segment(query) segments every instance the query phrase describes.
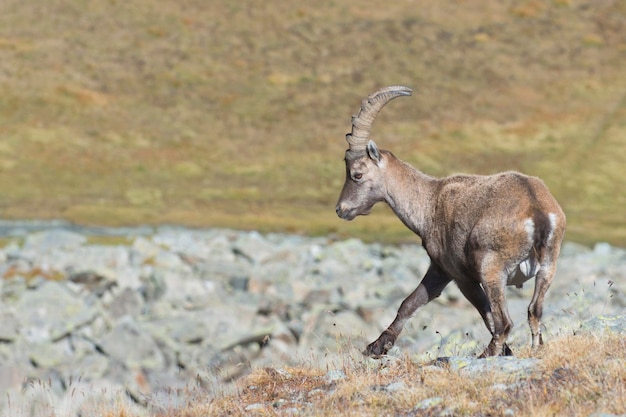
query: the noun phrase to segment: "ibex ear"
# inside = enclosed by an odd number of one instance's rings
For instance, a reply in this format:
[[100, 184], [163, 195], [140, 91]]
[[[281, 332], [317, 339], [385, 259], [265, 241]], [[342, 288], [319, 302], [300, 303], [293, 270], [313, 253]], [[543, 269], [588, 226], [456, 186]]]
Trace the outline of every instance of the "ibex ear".
[[381, 159], [380, 153], [374, 141], [370, 140], [367, 145], [367, 150], [369, 157], [373, 160], [378, 164], [380, 161], [380, 157]]

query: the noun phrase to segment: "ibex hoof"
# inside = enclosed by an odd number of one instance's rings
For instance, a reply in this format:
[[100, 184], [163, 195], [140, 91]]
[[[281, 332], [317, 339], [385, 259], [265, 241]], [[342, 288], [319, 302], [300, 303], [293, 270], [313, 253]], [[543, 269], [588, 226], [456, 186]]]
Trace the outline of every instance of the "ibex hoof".
[[514, 356], [513, 352], [512, 351], [509, 346], [505, 343], [503, 345], [500, 351], [496, 351], [498, 350], [492, 342], [483, 352], [479, 357], [480, 358], [485, 358], [493, 356]]
[[374, 358], [378, 358], [386, 354], [393, 346], [395, 341], [395, 337], [388, 332], [383, 332], [376, 341], [367, 346], [367, 347], [362, 353], [366, 356]]

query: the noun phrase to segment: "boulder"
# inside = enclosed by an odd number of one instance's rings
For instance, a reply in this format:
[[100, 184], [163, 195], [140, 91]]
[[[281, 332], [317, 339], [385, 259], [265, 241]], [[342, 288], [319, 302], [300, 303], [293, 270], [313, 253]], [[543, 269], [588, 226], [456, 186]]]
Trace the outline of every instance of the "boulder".
[[165, 363], [163, 354], [155, 341], [149, 332], [145, 329], [132, 317], [128, 316], [123, 316], [115, 325], [108, 334], [104, 335], [97, 343], [101, 350], [111, 359], [123, 364], [129, 369], [159, 369], [164, 367]]
[[600, 315], [586, 321], [581, 324], [581, 330], [588, 333], [600, 334], [605, 333], [626, 334], [626, 313], [621, 315]]
[[80, 327], [91, 323], [100, 312], [98, 305], [89, 305], [82, 299], [72, 292], [62, 283], [49, 281], [35, 290], [25, 291], [14, 306], [14, 315], [19, 324], [19, 333], [26, 340], [33, 343], [56, 341], [68, 335]]

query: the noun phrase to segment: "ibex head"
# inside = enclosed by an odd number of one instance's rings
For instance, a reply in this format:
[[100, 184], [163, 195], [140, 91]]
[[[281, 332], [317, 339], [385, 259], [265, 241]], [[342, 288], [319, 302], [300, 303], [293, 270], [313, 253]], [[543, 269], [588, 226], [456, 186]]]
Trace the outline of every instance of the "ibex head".
[[378, 202], [384, 200], [384, 186], [385, 152], [379, 150], [375, 142], [369, 139], [372, 124], [377, 114], [388, 102], [397, 97], [411, 95], [412, 89], [402, 86], [391, 86], [380, 89], [362, 101], [360, 110], [357, 114], [352, 116], [352, 131], [345, 136], [350, 148], [345, 152], [346, 174], [346, 179], [337, 204], [336, 209], [338, 216], [346, 220], [351, 220], [360, 215], [368, 214], [373, 206]]

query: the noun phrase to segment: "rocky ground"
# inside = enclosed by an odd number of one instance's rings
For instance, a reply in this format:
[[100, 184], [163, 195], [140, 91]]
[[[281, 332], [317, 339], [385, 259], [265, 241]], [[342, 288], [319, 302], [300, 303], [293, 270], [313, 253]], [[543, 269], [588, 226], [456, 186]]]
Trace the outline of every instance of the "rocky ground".
[[[415, 288], [428, 266], [428, 257], [419, 245], [388, 246], [349, 240], [218, 230], [195, 230], [175, 228], [111, 229], [75, 229], [66, 224], [1, 223], [0, 232], [6, 245], [0, 251], [0, 388], [0, 415], [49, 415], [51, 408], [59, 415], [72, 415], [123, 401], [151, 410], [172, 408], [201, 392], [204, 398], [227, 391], [230, 383], [257, 367], [308, 364], [338, 371], [348, 361], [363, 361], [359, 352], [391, 322], [402, 299]], [[626, 251], [600, 242], [591, 249], [572, 243], [564, 244], [557, 275], [544, 307], [544, 339], [594, 325], [607, 326], [607, 317], [626, 314]], [[390, 355], [409, 354], [418, 361], [446, 356], [467, 357], [478, 354], [490, 339], [479, 316], [451, 284], [440, 298], [421, 309], [409, 323]], [[508, 289], [509, 309], [516, 324], [510, 340], [513, 350], [530, 343], [525, 311], [534, 287], [531, 282], [522, 289]], [[114, 235], [120, 244], [101, 244], [90, 235]]]

